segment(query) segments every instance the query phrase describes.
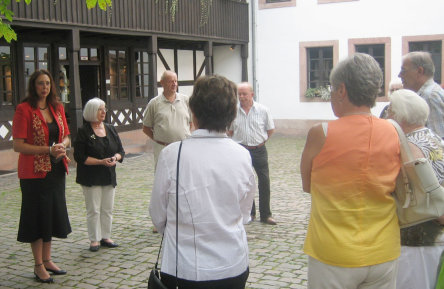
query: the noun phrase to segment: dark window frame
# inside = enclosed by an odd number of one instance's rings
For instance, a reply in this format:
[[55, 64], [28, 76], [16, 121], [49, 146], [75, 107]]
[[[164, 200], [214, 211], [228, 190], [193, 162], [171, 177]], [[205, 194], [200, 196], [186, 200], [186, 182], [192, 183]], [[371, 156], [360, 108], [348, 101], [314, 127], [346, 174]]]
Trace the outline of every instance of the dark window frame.
[[[327, 46], [323, 47], [311, 47], [307, 48], [307, 88], [316, 88], [328, 86], [330, 85], [329, 81], [329, 77], [330, 73], [333, 68], [333, 46]], [[316, 62], [320, 65], [315, 68], [311, 64]], [[318, 52], [318, 57], [312, 56], [316, 52]], [[313, 79], [312, 75], [316, 75], [317, 79]], [[326, 62], [330, 62], [330, 66], [329, 64], [327, 68]], [[329, 56], [325, 56], [323, 55], [329, 53]], [[331, 49], [331, 51], [329, 52], [326, 51]]]
[[[129, 54], [128, 49], [122, 48], [109, 48], [107, 52], [108, 56], [109, 66], [109, 75], [110, 79], [109, 88], [110, 93], [109, 94], [111, 101], [130, 101], [130, 88], [131, 86], [129, 74]], [[126, 79], [125, 85], [122, 85], [121, 72], [120, 68], [122, 64], [126, 64], [126, 70], [124, 75]], [[116, 72], [112, 73], [113, 63], [111, 60], [112, 51], [115, 51], [115, 57], [116, 55], [115, 63]], [[119, 55], [122, 51], [125, 55], [123, 63]], [[126, 89], [126, 97], [122, 97], [122, 92], [125, 87]], [[113, 86], [112, 78], [114, 76], [116, 82]], [[112, 94], [116, 91], [116, 95]]]
[[[12, 54], [13, 50], [11, 46], [2, 44], [0, 47], [7, 47], [9, 50], [9, 61], [3, 61], [4, 58], [3, 55], [0, 55], [0, 65], [1, 69], [0, 78], [1, 83], [0, 88], [0, 107], [10, 107], [14, 106], [15, 102], [14, 83], [15, 74], [13, 68], [13, 56]], [[4, 74], [4, 70], [5, 66], [9, 66], [9, 75]], [[9, 92], [11, 100], [10, 102], [6, 102], [6, 96]], [[10, 90], [6, 89], [9, 84]]]
[[[134, 75], [136, 79], [135, 86], [136, 91], [135, 92], [135, 99], [149, 99], [149, 88], [152, 84], [149, 81], [149, 75], [150, 65], [151, 65], [148, 53], [148, 50], [136, 49], [134, 52], [135, 56], [134, 71]], [[146, 66], [147, 71], [145, 71], [145, 64]], [[145, 83], [145, 79], [147, 79], [147, 83]], [[139, 84], [137, 80], [141, 80]], [[146, 88], [146, 94], [144, 93]], [[146, 56], [146, 61], [144, 60]], [[140, 71], [138, 70], [140, 66]]]

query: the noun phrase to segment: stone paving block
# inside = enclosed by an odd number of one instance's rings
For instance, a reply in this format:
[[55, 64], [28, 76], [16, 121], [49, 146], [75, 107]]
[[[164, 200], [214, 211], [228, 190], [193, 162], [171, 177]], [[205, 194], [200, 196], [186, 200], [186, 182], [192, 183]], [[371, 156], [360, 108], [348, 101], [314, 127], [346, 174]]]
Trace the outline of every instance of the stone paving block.
[[[55, 284], [40, 284], [34, 281], [33, 272], [33, 260], [29, 245], [16, 242], [21, 202], [21, 194], [16, 173], [0, 177], [0, 223], [2, 227], [0, 236], [0, 288], [21, 288], [45, 288], [49, 289], [62, 288], [146, 288], [148, 275], [156, 259], [161, 238], [160, 234], [152, 234], [152, 226], [148, 211], [150, 192], [154, 178], [152, 153], [146, 153], [126, 160], [117, 166], [117, 187], [115, 199], [112, 238], [121, 246], [113, 249], [102, 248], [96, 253], [90, 252], [86, 223], [86, 213], [83, 193], [80, 186], [75, 183], [75, 168], [71, 168], [66, 180], [66, 197], [72, 232], [67, 239], [54, 239], [52, 246], [53, 260], [62, 268], [67, 270], [68, 274], [64, 276], [54, 276]], [[310, 195], [302, 192], [299, 168], [300, 156], [305, 140], [300, 138], [275, 134], [267, 143], [270, 165], [271, 191], [271, 208], [278, 225], [270, 226], [256, 221], [246, 226], [250, 255], [250, 274], [246, 288], [256, 289], [289, 288], [306, 288], [307, 258], [302, 251], [310, 211]], [[258, 205], [258, 194], [254, 197]]]

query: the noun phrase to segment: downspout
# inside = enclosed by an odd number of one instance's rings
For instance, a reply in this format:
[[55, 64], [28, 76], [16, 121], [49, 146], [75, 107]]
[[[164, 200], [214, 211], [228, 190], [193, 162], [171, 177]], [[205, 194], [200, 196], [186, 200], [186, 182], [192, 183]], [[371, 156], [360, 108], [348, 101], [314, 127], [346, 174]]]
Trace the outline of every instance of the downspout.
[[258, 101], [259, 89], [257, 81], [256, 64], [256, 18], [255, 14], [256, 8], [256, 0], [252, 0], [250, 1], [251, 5], [251, 27], [252, 25], [251, 34], [252, 62], [252, 85], [255, 93], [254, 94], [255, 101]]

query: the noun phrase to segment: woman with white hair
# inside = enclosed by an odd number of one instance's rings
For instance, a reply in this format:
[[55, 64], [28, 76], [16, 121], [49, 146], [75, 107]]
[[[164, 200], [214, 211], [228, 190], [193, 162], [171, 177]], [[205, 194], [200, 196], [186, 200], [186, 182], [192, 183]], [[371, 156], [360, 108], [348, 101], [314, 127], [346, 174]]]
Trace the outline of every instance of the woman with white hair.
[[74, 157], [77, 163], [77, 171], [76, 182], [82, 186], [86, 206], [87, 214], [88, 235], [90, 240], [90, 251], [95, 252], [99, 250], [100, 246], [111, 248], [119, 246], [110, 239], [112, 223], [112, 214], [114, 202], [115, 188], [117, 186], [115, 169], [117, 161], [122, 162], [125, 153], [120, 139], [114, 127], [104, 122], [107, 110], [104, 101], [98, 98], [93, 98], [86, 103], [84, 108], [83, 115], [86, 122], [79, 130], [74, 145]]
[[[397, 288], [407, 289], [410, 288], [421, 288], [430, 289], [435, 288], [435, 285], [440, 257], [444, 249], [444, 234], [439, 220], [433, 220], [413, 226], [401, 229], [401, 255], [399, 259], [399, 267], [397, 281]], [[405, 133], [409, 143], [411, 150], [416, 158], [427, 158], [431, 164], [434, 171], [440, 183], [443, 184], [444, 180], [444, 173], [443, 144], [441, 138], [431, 130], [425, 126], [429, 113], [429, 108], [425, 100], [411, 90], [402, 89], [395, 92], [390, 96], [390, 105], [388, 111], [388, 117], [397, 121]]]

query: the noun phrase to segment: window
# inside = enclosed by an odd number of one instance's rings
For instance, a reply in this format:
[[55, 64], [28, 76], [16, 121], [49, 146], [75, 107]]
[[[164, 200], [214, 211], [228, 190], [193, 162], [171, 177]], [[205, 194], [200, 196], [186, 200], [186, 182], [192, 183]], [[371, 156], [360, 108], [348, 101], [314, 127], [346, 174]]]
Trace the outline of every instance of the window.
[[40, 47], [26, 46], [24, 47], [25, 59], [25, 81], [27, 85], [30, 76], [34, 71], [42, 69], [48, 69], [48, 47]]
[[81, 48], [79, 54], [81, 62], [82, 61], [98, 61], [99, 59], [98, 49], [96, 48]]
[[126, 55], [126, 51], [122, 50], [109, 50], [109, 57], [110, 91], [110, 96], [112, 100], [124, 99], [128, 99], [128, 73], [127, 68], [128, 68]]
[[378, 62], [383, 73], [383, 83], [381, 89], [380, 98], [377, 99], [377, 101], [388, 101], [388, 99], [384, 96], [388, 94], [387, 87], [391, 80], [391, 38], [387, 37], [378, 37], [374, 38], [363, 38], [349, 39], [348, 44], [349, 51], [349, 55], [358, 52], [365, 53], [373, 56], [377, 62]]
[[307, 78], [308, 88], [315, 88], [324, 87], [329, 85], [329, 76], [331, 71], [333, 67], [333, 47], [314, 47], [312, 48], [307, 48]]
[[430, 53], [435, 67], [435, 71], [434, 78], [435, 82], [440, 83], [441, 83], [442, 71], [441, 62], [442, 64], [442, 41], [424, 41], [420, 42], [409, 42], [409, 52], [418, 51], [426, 51]]
[[144, 51], [136, 51], [135, 54], [136, 66], [135, 64], [136, 87], [136, 92], [135, 96], [138, 98], [148, 98], [149, 84], [149, 64], [148, 53]]
[[[366, 45], [356, 45], [355, 48], [356, 52], [365, 53], [370, 55], [378, 62], [383, 73], [383, 79], [385, 79], [385, 49], [384, 44], [370, 44]], [[385, 83], [383, 82], [382, 88], [379, 96], [384, 96], [385, 88]]]
[[0, 46], [0, 85], [1, 105], [12, 105], [13, 103], [12, 75], [11, 66], [11, 54], [9, 46]]
[[334, 65], [338, 62], [339, 56], [339, 41], [335, 40], [331, 41], [300, 42], [299, 51], [299, 71], [300, 101], [323, 101], [318, 98], [314, 98], [306, 97], [307, 90], [310, 89], [323, 88], [327, 85], [329, 85], [329, 75]]
[[58, 88], [59, 94], [62, 102], [65, 103], [69, 103], [70, 99], [69, 98], [69, 60], [67, 52], [67, 48], [64, 46], [59, 46], [58, 49], [59, 68], [57, 78], [54, 79]]
[[296, 0], [259, 0], [259, 9], [277, 8], [288, 7], [295, 7], [296, 5]]

